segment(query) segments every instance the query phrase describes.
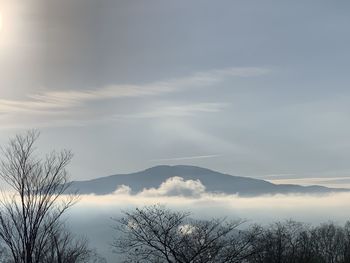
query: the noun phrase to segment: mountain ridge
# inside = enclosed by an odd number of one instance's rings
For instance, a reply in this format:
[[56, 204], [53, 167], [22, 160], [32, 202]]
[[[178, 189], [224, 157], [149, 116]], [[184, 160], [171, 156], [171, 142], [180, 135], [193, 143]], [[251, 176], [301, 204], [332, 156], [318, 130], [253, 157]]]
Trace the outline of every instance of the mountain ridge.
[[116, 174], [84, 181], [73, 181], [71, 185], [71, 190], [77, 191], [81, 194], [89, 194], [104, 195], [113, 193], [118, 186], [125, 185], [129, 186], [132, 190], [133, 195], [145, 189], [153, 188], [157, 188], [168, 179], [172, 177], [180, 177], [186, 180], [198, 180], [206, 187], [206, 191], [214, 193], [235, 194], [242, 196], [255, 196], [267, 194], [280, 194], [305, 193], [318, 194], [336, 192], [345, 192], [350, 191], [350, 189], [340, 188], [331, 188], [315, 185], [305, 186], [290, 184], [274, 184], [265, 180], [248, 177], [236, 176], [219, 172], [206, 168], [187, 165], [159, 165], [138, 172], [126, 174]]

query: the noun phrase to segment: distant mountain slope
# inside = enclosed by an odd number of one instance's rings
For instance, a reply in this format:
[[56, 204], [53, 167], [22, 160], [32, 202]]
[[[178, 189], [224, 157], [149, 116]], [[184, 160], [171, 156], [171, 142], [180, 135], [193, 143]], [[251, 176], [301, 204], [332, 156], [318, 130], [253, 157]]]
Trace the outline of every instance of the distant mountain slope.
[[182, 177], [185, 180], [200, 180], [202, 184], [206, 186], [206, 191], [210, 192], [232, 194], [238, 194], [242, 196], [254, 196], [266, 194], [313, 193], [326, 193], [333, 192], [350, 191], [349, 189], [341, 189], [329, 188], [321, 186], [305, 186], [286, 184], [277, 185], [263, 180], [246, 177], [235, 176], [224, 174], [200, 167], [180, 165], [172, 166], [163, 165], [150, 168], [136, 173], [115, 175], [95, 179], [87, 181], [73, 181], [71, 189], [77, 190], [82, 194], [94, 194], [101, 195], [113, 193], [119, 185], [126, 185], [131, 187], [133, 193], [139, 192], [146, 188], [156, 188], [169, 178], [176, 176]]

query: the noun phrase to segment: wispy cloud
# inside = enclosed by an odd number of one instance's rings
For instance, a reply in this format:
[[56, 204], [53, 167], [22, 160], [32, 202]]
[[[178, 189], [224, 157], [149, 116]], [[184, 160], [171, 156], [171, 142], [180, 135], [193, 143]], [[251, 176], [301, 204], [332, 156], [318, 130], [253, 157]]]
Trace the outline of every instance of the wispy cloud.
[[[263, 68], [248, 67], [246, 68], [229, 68], [218, 70], [214, 70], [203, 72], [198, 72], [186, 77], [166, 80], [140, 85], [110, 85], [94, 89], [74, 90], [42, 90], [36, 93], [28, 94], [23, 99], [0, 99], [0, 115], [5, 128], [8, 121], [18, 118], [25, 118], [25, 122], [33, 121], [35, 126], [39, 126], [44, 123], [46, 125], [54, 122], [59, 123], [87, 123], [89, 119], [89, 115], [82, 119], [81, 116], [84, 112], [88, 115], [92, 108], [93, 103], [98, 103], [103, 106], [101, 102], [125, 98], [149, 97], [163, 95], [169, 93], [185, 91], [189, 89], [214, 86], [228, 78], [238, 77], [242, 78], [259, 76], [268, 74], [271, 70]], [[117, 112], [109, 112], [109, 117], [122, 118], [120, 117], [137, 118], [150, 118], [166, 116], [190, 116], [196, 113], [205, 112], [218, 112], [226, 105], [222, 103], [190, 103], [187, 105], [176, 105], [157, 108], [149, 111], [127, 115], [118, 114]]]
[[250, 77], [264, 75], [271, 71], [263, 68], [253, 68], [231, 68], [220, 70], [215, 70], [204, 72], [199, 72], [187, 77], [156, 82], [143, 85], [112, 85], [95, 89], [79, 90], [44, 91], [34, 94], [30, 94], [23, 100], [12, 100], [0, 99], [0, 112], [27, 111], [36, 111], [62, 109], [78, 106], [85, 102], [130, 97], [137, 97], [157, 95], [165, 93], [178, 91], [184, 88], [193, 88], [203, 86], [211, 85], [221, 81], [228, 77]]
[[0, 112], [35, 112], [42, 113], [43, 110], [49, 111], [64, 110], [75, 107], [82, 106], [82, 104], [93, 101], [130, 97], [135, 97], [155, 95], [171, 91], [171, 87], [164, 85], [158, 84], [156, 85], [135, 86], [129, 85], [122, 85], [108, 86], [93, 90], [87, 90], [75, 91], [71, 90], [67, 91], [49, 91], [36, 94], [31, 94], [27, 96], [27, 99], [23, 100], [0, 100]]

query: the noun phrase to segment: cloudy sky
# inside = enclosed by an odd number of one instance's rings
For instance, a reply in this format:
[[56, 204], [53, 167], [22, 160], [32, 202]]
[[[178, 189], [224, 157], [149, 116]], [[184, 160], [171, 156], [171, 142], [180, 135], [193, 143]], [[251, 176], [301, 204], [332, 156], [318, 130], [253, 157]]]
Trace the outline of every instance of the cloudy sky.
[[349, 87], [350, 49], [350, 1], [318, 1], [186, 0], [97, 0], [0, 0], [0, 143], [5, 143], [9, 136], [30, 128], [40, 129], [42, 134], [39, 144], [41, 150], [69, 148], [76, 154], [70, 170], [74, 179], [83, 179], [139, 170], [160, 164], [188, 164], [206, 167], [232, 174], [282, 180], [304, 180], [309, 177], [334, 179], [339, 182], [350, 176], [350, 91]]

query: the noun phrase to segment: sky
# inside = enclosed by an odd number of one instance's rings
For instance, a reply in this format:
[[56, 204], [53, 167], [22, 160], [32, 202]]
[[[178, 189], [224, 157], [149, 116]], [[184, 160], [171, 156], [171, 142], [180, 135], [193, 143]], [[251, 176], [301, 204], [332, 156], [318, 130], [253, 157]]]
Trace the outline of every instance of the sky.
[[191, 0], [115, 0], [26, 0], [0, 0], [0, 142], [2, 146], [12, 135], [34, 128], [42, 131], [38, 149], [42, 152], [65, 148], [71, 149], [75, 155], [70, 167], [71, 177], [76, 180], [88, 179], [119, 173], [133, 172], [161, 164], [185, 164], [201, 166], [235, 175], [248, 176], [286, 182], [313, 183], [317, 181], [341, 185], [350, 182], [350, 91], [349, 87], [350, 49], [350, 1], [329, 1]]

